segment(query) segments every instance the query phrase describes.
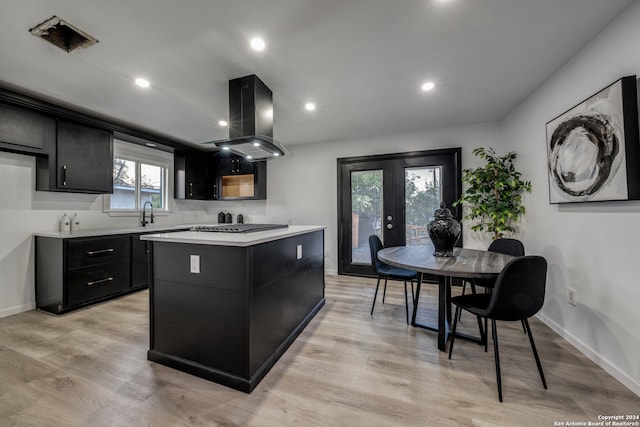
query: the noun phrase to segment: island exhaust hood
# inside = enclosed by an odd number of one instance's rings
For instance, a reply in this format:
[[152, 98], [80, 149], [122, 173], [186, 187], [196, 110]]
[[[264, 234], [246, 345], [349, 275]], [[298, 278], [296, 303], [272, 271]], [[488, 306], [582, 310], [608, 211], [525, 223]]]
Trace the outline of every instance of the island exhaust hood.
[[224, 140], [212, 141], [217, 147], [233, 152], [250, 160], [264, 160], [284, 155], [286, 151], [285, 147], [273, 138], [273, 112], [272, 91], [255, 75], [243, 76], [229, 81], [229, 139]]

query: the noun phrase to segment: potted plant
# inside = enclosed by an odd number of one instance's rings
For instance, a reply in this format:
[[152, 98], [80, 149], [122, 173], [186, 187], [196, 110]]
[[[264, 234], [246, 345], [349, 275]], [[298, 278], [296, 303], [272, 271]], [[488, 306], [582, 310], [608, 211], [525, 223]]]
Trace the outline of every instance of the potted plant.
[[522, 202], [523, 193], [531, 193], [531, 182], [522, 179], [521, 173], [516, 170], [514, 164], [517, 154], [512, 151], [502, 156], [497, 155], [493, 149], [476, 148], [472, 151], [474, 155], [485, 160], [486, 164], [480, 167], [464, 169], [462, 179], [468, 186], [454, 206], [464, 203], [468, 212], [464, 219], [478, 222], [470, 227], [475, 231], [486, 231], [493, 234], [493, 239], [504, 237], [505, 233], [513, 233], [515, 224], [525, 212], [525, 208]]

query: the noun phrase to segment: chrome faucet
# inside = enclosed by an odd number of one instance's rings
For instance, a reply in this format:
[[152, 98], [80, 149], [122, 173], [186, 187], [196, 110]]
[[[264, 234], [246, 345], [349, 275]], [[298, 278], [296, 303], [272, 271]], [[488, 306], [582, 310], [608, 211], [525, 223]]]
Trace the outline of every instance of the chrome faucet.
[[[144, 227], [149, 223], [153, 224], [154, 222], [153, 206], [151, 202], [150, 201], [146, 201], [143, 206], [143, 210], [142, 217], [141, 226]], [[146, 208], [147, 204], [149, 205], [151, 209], [150, 216], [150, 221], [146, 221]]]

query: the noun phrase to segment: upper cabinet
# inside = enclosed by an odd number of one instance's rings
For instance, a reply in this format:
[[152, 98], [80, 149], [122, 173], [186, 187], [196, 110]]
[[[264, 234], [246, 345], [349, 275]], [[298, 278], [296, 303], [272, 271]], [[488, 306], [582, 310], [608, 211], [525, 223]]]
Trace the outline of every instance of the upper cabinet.
[[0, 103], [0, 150], [19, 153], [40, 155], [46, 155], [45, 149], [55, 138], [55, 119], [49, 116], [14, 106], [3, 103]]
[[205, 154], [174, 151], [174, 198], [179, 199], [204, 200], [209, 199], [205, 189], [207, 172]]
[[191, 153], [176, 151], [174, 155], [174, 198], [179, 199], [206, 200], [261, 200], [266, 199], [266, 161], [252, 162], [234, 154], [225, 152]]
[[218, 198], [221, 200], [262, 200], [266, 199], [266, 161], [256, 161], [252, 162], [234, 154], [222, 152], [218, 154], [218, 183], [219, 191]]
[[52, 191], [94, 193], [113, 193], [113, 134], [108, 131], [73, 122], [58, 120], [56, 124], [56, 132], [55, 147], [49, 150], [49, 158], [37, 158], [36, 189], [42, 191]]

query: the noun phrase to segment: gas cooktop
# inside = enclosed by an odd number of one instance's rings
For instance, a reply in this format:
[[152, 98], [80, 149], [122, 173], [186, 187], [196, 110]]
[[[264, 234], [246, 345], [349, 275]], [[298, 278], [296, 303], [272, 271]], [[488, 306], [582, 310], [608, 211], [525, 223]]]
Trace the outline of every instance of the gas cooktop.
[[191, 227], [191, 231], [208, 232], [216, 232], [239, 233], [243, 233], [256, 232], [274, 229], [288, 228], [288, 224], [226, 224], [228, 225], [200, 226]]

